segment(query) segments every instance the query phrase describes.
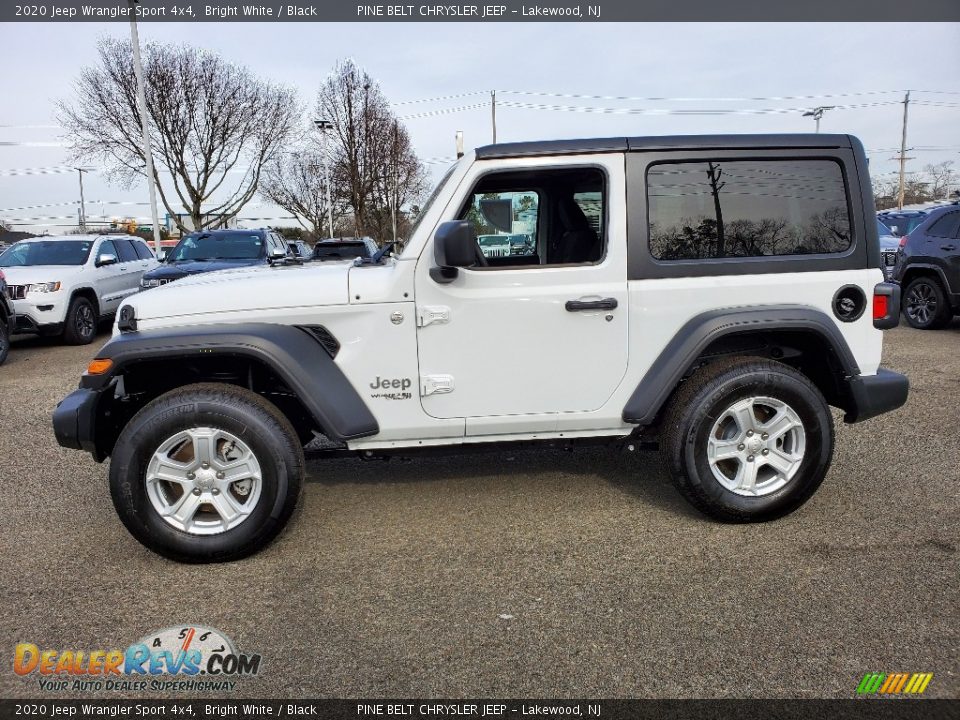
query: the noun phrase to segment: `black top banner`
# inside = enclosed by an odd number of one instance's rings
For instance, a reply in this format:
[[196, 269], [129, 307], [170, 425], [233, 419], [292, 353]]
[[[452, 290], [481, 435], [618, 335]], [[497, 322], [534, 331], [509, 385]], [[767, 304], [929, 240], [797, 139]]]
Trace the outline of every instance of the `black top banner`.
[[777, 21], [871, 22], [894, 21], [926, 22], [935, 21], [960, 21], [960, 0], [775, 0], [593, 0], [589, 2], [516, 2], [512, 0], [472, 4], [349, 2], [325, 0], [294, 0], [290, 2], [222, 0], [199, 2], [188, 0], [60, 0], [44, 2], [22, 3], [6, 1], [0, 4], [0, 22], [128, 22], [133, 14], [140, 21], [189, 22], [573, 22], [677, 21], [746, 22]]

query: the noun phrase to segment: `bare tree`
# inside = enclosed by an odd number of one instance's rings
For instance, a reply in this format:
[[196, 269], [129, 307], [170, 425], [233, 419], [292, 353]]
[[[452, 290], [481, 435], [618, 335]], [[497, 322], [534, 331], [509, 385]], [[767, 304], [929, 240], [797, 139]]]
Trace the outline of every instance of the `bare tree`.
[[320, 88], [315, 111], [317, 116], [332, 123], [332, 179], [335, 191], [344, 199], [353, 216], [355, 234], [360, 235], [376, 232], [379, 240], [385, 239], [383, 213], [412, 200], [422, 191], [425, 173], [411, 148], [409, 136], [390, 111], [389, 105], [378, 84], [351, 60], [339, 62]]
[[374, 212], [368, 212], [368, 222], [375, 237], [403, 240], [407, 237], [411, 223], [402, 208], [420, 199], [426, 189], [427, 176], [423, 166], [413, 150], [409, 135], [397, 120], [393, 120], [385, 143], [382, 168], [376, 177], [373, 195]]
[[[265, 167], [260, 192], [265, 198], [294, 215], [301, 226], [315, 237], [325, 237], [328, 232], [328, 197], [324, 159], [321, 152], [305, 143], [300, 149], [279, 155]], [[346, 212], [343, 193], [331, 190], [332, 204], [332, 216], [335, 224], [339, 225]]]
[[934, 164], [929, 164], [924, 167], [925, 174], [929, 177], [931, 182], [930, 193], [933, 199], [944, 199], [948, 198], [949, 193], [956, 180], [956, 172], [953, 168], [954, 164], [953, 160], [949, 160]]
[[[229, 63], [213, 53], [193, 47], [147, 44], [144, 48], [144, 75], [147, 111], [155, 159], [155, 178], [163, 204], [182, 231], [202, 228], [218, 222], [221, 216], [234, 216], [255, 195], [264, 166], [273, 159], [290, 136], [300, 113], [294, 91], [259, 79], [245, 68]], [[128, 41], [105, 39], [99, 42], [99, 64], [81, 69], [73, 101], [59, 103], [59, 118], [69, 134], [75, 159], [98, 159], [109, 164], [112, 178], [128, 185], [145, 174], [145, 158], [141, 145], [141, 120], [136, 97], [136, 82], [131, 69], [131, 48]], [[190, 217], [194, 228], [186, 227], [177, 216], [183, 212]], [[161, 179], [161, 168], [169, 172], [169, 178]]]

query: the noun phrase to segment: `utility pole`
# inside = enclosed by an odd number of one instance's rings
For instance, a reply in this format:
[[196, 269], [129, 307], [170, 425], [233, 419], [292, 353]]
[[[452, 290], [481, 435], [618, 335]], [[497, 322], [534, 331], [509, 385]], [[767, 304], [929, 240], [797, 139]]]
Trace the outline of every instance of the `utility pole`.
[[455, 135], [456, 151], [456, 158], [459, 159], [463, 157], [464, 153], [464, 139], [462, 130], [458, 130]]
[[143, 142], [143, 152], [145, 157], [147, 181], [150, 200], [155, 254], [159, 255], [161, 250], [161, 243], [155, 183], [155, 176], [145, 94], [145, 89], [141, 59], [139, 38], [136, 20], [136, 6], [141, 0], [128, 0], [130, 7], [131, 44], [133, 52], [134, 70], [137, 83], [137, 96], [142, 128]]
[[86, 231], [85, 200], [84, 198], [83, 179], [83, 173], [87, 171], [85, 168], [81, 168], [75, 168], [78, 172], [79, 178], [80, 200], [80, 228], [84, 231]]
[[496, 92], [494, 89], [491, 93], [491, 109], [492, 131], [492, 143], [496, 145], [497, 141], [496, 109]]
[[906, 146], [907, 140], [908, 109], [910, 98], [910, 91], [908, 90], [905, 95], [902, 128], [902, 132], [901, 147], [899, 157], [900, 166], [899, 175], [898, 209], [902, 211], [905, 197], [905, 163], [907, 159], [906, 154], [907, 150]]

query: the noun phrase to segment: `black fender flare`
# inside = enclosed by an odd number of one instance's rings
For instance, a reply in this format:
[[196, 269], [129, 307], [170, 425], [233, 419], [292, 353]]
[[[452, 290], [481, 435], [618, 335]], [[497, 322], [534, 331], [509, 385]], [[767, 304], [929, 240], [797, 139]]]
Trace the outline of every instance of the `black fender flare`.
[[[947, 277], [945, 271], [939, 266], [933, 263], [923, 262], [909, 262], [904, 268], [903, 276], [905, 276], [913, 270], [917, 270], [932, 271], [934, 275], [938, 278], [944, 291], [948, 296], [952, 294], [950, 285], [947, 281]], [[904, 290], [909, 283], [903, 283]]]
[[622, 417], [625, 422], [640, 425], [651, 425], [675, 388], [703, 351], [715, 340], [728, 335], [777, 330], [797, 330], [815, 333], [828, 343], [838, 357], [846, 375], [852, 377], [859, 375], [860, 370], [850, 349], [837, 325], [826, 313], [808, 306], [779, 305], [755, 308], [711, 310], [697, 315], [684, 324], [655, 360], [634, 391], [623, 409]]
[[241, 323], [208, 325], [121, 333], [106, 343], [97, 355], [97, 359], [109, 359], [114, 363], [107, 374], [82, 376], [81, 387], [96, 390], [104, 389], [115, 377], [138, 362], [148, 360], [219, 356], [251, 358], [263, 363], [276, 373], [296, 395], [326, 434], [333, 439], [343, 441], [379, 434], [379, 426], [374, 416], [324, 346], [309, 332], [296, 326], [271, 323]]

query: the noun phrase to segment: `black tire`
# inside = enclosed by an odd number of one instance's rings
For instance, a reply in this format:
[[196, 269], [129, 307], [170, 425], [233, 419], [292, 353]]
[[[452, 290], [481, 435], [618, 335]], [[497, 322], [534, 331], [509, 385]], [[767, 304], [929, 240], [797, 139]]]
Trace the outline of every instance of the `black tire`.
[[[696, 508], [713, 518], [728, 522], [758, 522], [776, 519], [792, 512], [809, 499], [823, 481], [832, 460], [834, 437], [833, 419], [828, 406], [821, 393], [804, 375], [781, 363], [760, 358], [738, 357], [714, 362], [698, 370], [678, 388], [667, 410], [661, 432], [661, 446], [665, 463], [678, 490]], [[761, 496], [750, 496], [736, 493], [724, 486], [713, 473], [707, 451], [709, 437], [714, 425], [733, 404], [751, 397], [766, 397], [785, 403], [796, 413], [802, 423], [806, 446], [795, 474], [781, 487]], [[765, 460], [755, 465], [761, 468]]]
[[73, 345], [83, 345], [90, 344], [96, 337], [99, 321], [95, 307], [86, 297], [78, 296], [72, 299], [66, 315], [63, 333], [63, 339], [66, 344]]
[[4, 363], [8, 355], [10, 347], [10, 331], [7, 320], [4, 316], [0, 315], [0, 366]]
[[[303, 488], [304, 455], [295, 430], [274, 405], [251, 391], [230, 385], [210, 383], [189, 385], [158, 397], [139, 411], [124, 428], [116, 443], [110, 469], [110, 485], [113, 502], [122, 522], [134, 537], [146, 547], [164, 556], [181, 562], [196, 563], [226, 562], [249, 556], [269, 544], [282, 530], [294, 512]], [[259, 461], [262, 476], [259, 501], [240, 524], [217, 534], [196, 535], [175, 527], [162, 518], [148, 496], [146, 476], [148, 463], [162, 443], [179, 432], [193, 427], [210, 427], [230, 433], [247, 445]]]
[[924, 276], [915, 279], [909, 283], [903, 293], [902, 300], [902, 309], [909, 325], [913, 328], [927, 330], [944, 328], [950, 321], [952, 317], [952, 311], [946, 295], [937, 279], [930, 277]]

